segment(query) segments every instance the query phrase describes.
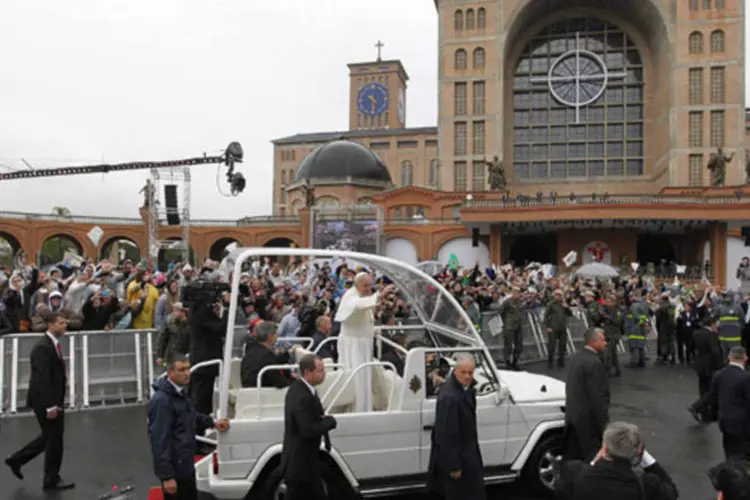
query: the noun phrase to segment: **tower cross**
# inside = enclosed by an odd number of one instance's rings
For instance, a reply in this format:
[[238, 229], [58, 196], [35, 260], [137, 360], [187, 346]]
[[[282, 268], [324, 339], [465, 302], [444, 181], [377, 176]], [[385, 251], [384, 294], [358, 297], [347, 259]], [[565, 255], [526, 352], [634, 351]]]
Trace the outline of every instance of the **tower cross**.
[[382, 56], [382, 48], [386, 45], [381, 41], [379, 39], [375, 46], [377, 49], [377, 60], [379, 63], [382, 59], [381, 54]]

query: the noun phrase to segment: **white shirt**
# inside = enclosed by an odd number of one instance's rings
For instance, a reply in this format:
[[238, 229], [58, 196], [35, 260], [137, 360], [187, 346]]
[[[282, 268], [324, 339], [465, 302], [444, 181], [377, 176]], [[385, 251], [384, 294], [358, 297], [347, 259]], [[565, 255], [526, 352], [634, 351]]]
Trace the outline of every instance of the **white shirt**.
[[183, 394], [184, 390], [184, 388], [176, 384], [169, 379], [167, 377], [167, 379], [174, 388], [178, 394]]
[[730, 366], [734, 366], [739, 368], [743, 370], [743, 371], [745, 370], [745, 366], [739, 363], [734, 362], [730, 362], [729, 365]]
[[318, 395], [317, 394], [315, 388], [300, 375], [299, 378], [307, 387], [314, 396]]

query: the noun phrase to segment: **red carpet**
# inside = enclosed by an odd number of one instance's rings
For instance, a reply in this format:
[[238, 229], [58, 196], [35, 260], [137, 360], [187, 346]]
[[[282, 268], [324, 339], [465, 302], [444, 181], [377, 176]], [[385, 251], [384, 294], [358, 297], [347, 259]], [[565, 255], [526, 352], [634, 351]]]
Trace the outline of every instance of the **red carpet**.
[[[164, 500], [163, 494], [160, 486], [149, 489], [148, 500]], [[197, 462], [205, 456], [194, 456], [194, 462]]]

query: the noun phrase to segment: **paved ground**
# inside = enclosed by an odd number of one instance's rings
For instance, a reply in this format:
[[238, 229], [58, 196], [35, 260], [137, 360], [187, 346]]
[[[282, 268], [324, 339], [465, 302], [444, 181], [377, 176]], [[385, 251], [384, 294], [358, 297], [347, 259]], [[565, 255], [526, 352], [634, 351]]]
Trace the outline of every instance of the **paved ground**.
[[[680, 489], [682, 498], [693, 500], [708, 500], [715, 497], [705, 472], [710, 466], [722, 461], [720, 437], [715, 426], [702, 427], [695, 423], [685, 409], [695, 396], [697, 383], [693, 372], [683, 367], [650, 367], [642, 371], [626, 372], [622, 379], [613, 379], [613, 399], [612, 418], [629, 421], [640, 426], [646, 435], [648, 449], [672, 474]], [[21, 483], [11, 476], [5, 465], [0, 465], [0, 500], [33, 500], [47, 498], [70, 500], [93, 500], [109, 490], [113, 484], [132, 485], [138, 489], [137, 499], [145, 499], [148, 488], [154, 484], [145, 430], [145, 412], [142, 407], [73, 413], [67, 416], [66, 445], [63, 476], [79, 484], [77, 490], [46, 496], [41, 490], [42, 460], [38, 459], [23, 469], [27, 479]], [[4, 457], [35, 436], [38, 429], [34, 420], [27, 418], [4, 419], [0, 431], [0, 456]], [[489, 497], [517, 500], [531, 500], [518, 486], [493, 489]]]

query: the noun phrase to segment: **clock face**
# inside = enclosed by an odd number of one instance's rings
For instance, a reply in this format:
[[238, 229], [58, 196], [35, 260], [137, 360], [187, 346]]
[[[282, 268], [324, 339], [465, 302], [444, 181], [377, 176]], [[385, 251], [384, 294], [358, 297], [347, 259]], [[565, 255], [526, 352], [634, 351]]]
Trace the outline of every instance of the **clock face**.
[[371, 116], [376, 117], [382, 115], [388, 108], [389, 101], [388, 90], [383, 85], [376, 83], [368, 83], [360, 89], [357, 98], [358, 108], [361, 113], [367, 116]]

